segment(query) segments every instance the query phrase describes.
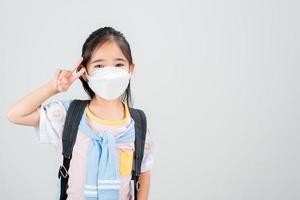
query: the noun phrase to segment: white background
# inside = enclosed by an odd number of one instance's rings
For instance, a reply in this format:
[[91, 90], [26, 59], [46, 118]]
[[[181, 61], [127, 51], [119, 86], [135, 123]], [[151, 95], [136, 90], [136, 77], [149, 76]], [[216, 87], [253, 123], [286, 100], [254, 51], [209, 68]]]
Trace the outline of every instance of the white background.
[[[149, 129], [155, 142], [155, 164], [153, 168], [150, 199], [156, 200], [167, 199], [246, 200], [293, 200], [300, 199], [300, 159], [299, 155], [300, 133], [300, 101], [299, 77], [300, 73], [299, 38], [299, 1], [285, 0], [259, 0], [149, 1], [17, 1], [1, 0], [0, 5], [0, 20], [1, 26], [0, 37], [1, 75], [0, 84], [1, 94], [0, 101], [1, 123], [0, 146], [0, 198], [14, 200], [55, 199], [58, 164], [54, 147], [38, 144], [32, 127], [14, 125], [5, 118], [5, 113], [12, 104], [53, 77], [56, 67], [68, 68], [81, 53], [82, 44], [91, 32], [103, 26], [111, 26], [124, 33], [131, 46], [136, 69], [132, 84], [135, 107], [143, 109], [147, 113]], [[49, 101], [56, 99], [85, 98], [86, 96], [79, 81], [67, 92], [51, 97]]]

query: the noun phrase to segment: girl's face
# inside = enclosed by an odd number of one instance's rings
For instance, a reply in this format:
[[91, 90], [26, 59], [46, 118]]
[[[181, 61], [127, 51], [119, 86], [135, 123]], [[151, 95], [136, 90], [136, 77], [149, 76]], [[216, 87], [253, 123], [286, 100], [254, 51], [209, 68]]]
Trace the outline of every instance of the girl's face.
[[92, 55], [90, 60], [87, 64], [87, 74], [86, 72], [82, 75], [85, 80], [87, 81], [87, 75], [91, 74], [97, 68], [101, 68], [107, 66], [111, 66], [120, 67], [133, 74], [134, 70], [134, 64], [129, 65], [129, 61], [126, 59], [118, 45], [115, 42], [111, 41], [110, 42], [106, 42], [99, 47], [95, 49]]

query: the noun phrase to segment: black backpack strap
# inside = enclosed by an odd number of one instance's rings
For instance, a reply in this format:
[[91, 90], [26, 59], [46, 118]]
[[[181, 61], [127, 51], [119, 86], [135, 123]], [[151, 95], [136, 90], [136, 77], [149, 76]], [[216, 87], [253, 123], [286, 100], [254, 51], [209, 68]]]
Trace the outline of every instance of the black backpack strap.
[[90, 100], [82, 100], [76, 99], [71, 102], [69, 107], [67, 113], [64, 125], [62, 136], [63, 150], [62, 148], [63, 160], [63, 165], [59, 167], [58, 178], [62, 177], [61, 178], [60, 187], [60, 200], [64, 200], [67, 199], [67, 193], [66, 193], [68, 186], [68, 182], [69, 176], [68, 172], [70, 164], [70, 161], [72, 157], [73, 148], [76, 140], [79, 124], [83, 113], [86, 106]]
[[134, 180], [134, 194], [135, 200], [137, 200], [137, 193], [139, 190], [139, 175], [141, 172], [141, 166], [143, 158], [146, 135], [147, 129], [147, 122], [145, 113], [141, 110], [139, 109], [129, 108], [129, 109], [131, 116], [135, 122], [135, 140], [134, 165], [134, 170], [132, 170], [132, 180]]

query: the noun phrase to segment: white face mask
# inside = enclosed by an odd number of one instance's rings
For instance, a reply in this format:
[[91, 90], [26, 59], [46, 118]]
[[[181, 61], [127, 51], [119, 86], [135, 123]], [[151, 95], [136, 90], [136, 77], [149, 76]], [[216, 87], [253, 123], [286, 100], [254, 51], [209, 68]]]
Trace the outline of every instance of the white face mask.
[[129, 73], [123, 68], [112, 66], [104, 66], [106, 67], [99, 68], [95, 68], [93, 72], [93, 73], [88, 76], [88, 83], [91, 89], [99, 96], [103, 98], [108, 100], [112, 100], [117, 98], [122, 95], [122, 94], [126, 89], [129, 83], [130, 77], [131, 79], [131, 74]]

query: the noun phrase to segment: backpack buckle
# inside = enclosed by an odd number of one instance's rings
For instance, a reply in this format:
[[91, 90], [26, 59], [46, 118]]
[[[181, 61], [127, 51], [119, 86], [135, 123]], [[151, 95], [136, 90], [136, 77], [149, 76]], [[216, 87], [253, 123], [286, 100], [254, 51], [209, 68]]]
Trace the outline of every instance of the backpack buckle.
[[139, 181], [136, 181], [136, 186], [135, 186], [137, 191], [141, 190], [140, 189], [140, 185]]
[[59, 171], [60, 174], [65, 178], [69, 175], [68, 172], [64, 166], [65, 165], [61, 165]]

